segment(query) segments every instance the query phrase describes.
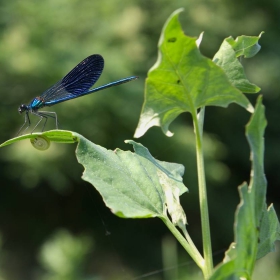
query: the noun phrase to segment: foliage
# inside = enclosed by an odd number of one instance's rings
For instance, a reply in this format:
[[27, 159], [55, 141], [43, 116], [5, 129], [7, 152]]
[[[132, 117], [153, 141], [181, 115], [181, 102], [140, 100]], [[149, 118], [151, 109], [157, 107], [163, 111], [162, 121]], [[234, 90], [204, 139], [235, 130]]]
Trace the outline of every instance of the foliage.
[[[160, 126], [166, 135], [171, 136], [168, 126], [181, 112], [189, 112], [192, 116], [196, 142], [197, 167], [203, 242], [203, 258], [186, 229], [187, 220], [179, 198], [187, 189], [182, 182], [184, 168], [179, 164], [157, 161], [144, 146], [131, 140], [125, 141], [133, 145], [135, 152], [117, 150], [111, 151], [92, 143], [77, 133], [66, 131], [52, 131], [21, 136], [5, 142], [1, 147], [30, 137], [34, 147], [41, 140], [69, 143], [79, 142], [76, 152], [78, 160], [85, 168], [83, 179], [91, 183], [101, 194], [106, 204], [115, 215], [124, 218], [142, 218], [159, 217], [170, 230], [201, 269], [206, 279], [251, 279], [256, 259], [261, 257], [274, 250], [274, 242], [280, 239], [280, 227], [276, 212], [271, 204], [268, 208], [265, 201], [266, 189], [263, 160], [264, 154], [264, 133], [266, 122], [261, 96], [254, 109], [242, 92], [255, 93], [259, 91], [259, 87], [251, 83], [246, 77], [238, 57], [248, 58], [256, 55], [260, 48], [258, 41], [260, 37], [239, 36], [235, 41], [231, 37], [226, 39], [212, 61], [201, 55], [198, 46], [202, 40], [202, 36], [197, 40], [184, 35], [177, 17], [182, 10], [177, 10], [168, 19], [163, 29], [159, 43], [159, 51], [158, 60], [149, 72], [145, 89], [145, 100], [135, 136], [140, 137], [152, 126]], [[219, 106], [226, 107], [232, 103], [236, 103], [253, 113], [246, 127], [246, 136], [250, 146], [252, 165], [250, 182], [239, 185], [240, 201], [236, 211], [234, 227], [234, 241], [227, 252], [222, 263], [213, 271], [213, 266], [205, 174], [203, 142], [203, 126], [206, 106]], [[183, 236], [175, 227], [180, 227]]]

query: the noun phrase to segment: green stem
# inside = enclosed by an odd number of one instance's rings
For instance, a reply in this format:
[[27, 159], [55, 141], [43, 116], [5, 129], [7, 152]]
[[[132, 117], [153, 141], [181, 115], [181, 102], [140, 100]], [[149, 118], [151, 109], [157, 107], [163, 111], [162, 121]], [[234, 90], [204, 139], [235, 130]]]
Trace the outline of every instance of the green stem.
[[193, 115], [194, 129], [196, 137], [196, 149], [197, 161], [199, 192], [199, 199], [201, 215], [202, 234], [203, 246], [203, 253], [205, 261], [205, 273], [204, 275], [206, 279], [209, 279], [212, 274], [213, 270], [212, 250], [211, 243], [210, 229], [208, 208], [207, 195], [204, 164], [203, 149], [203, 140], [202, 138], [203, 134], [203, 130], [204, 116], [205, 108], [203, 107], [200, 111], [198, 115], [194, 114]]
[[[177, 229], [174, 225], [167, 217], [164, 216], [160, 218], [162, 219], [162, 220], [166, 225], [172, 233], [180, 243], [193, 259], [196, 263], [201, 269], [204, 273], [205, 267], [205, 262], [203, 258], [195, 246], [192, 242], [187, 242], [185, 238], [182, 235]], [[190, 240], [190, 237], [186, 239]]]

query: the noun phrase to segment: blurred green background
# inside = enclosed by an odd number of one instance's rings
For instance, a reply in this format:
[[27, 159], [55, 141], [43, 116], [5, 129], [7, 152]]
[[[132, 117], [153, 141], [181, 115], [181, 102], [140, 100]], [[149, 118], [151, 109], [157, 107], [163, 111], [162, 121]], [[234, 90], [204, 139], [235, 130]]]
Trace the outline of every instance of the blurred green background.
[[[64, 103], [51, 108], [57, 112], [61, 128], [78, 132], [92, 141], [109, 149], [120, 148], [126, 150], [131, 148], [123, 142], [133, 137], [143, 102], [144, 84], [148, 69], [155, 63], [157, 56], [157, 44], [164, 22], [175, 9], [182, 7], [186, 10], [179, 16], [186, 35], [197, 36], [204, 30], [204, 37], [201, 47], [202, 54], [212, 58], [225, 37], [243, 35], [257, 35], [262, 31], [266, 31], [260, 42], [262, 50], [256, 57], [244, 62], [248, 78], [262, 88], [267, 118], [265, 168], [268, 181], [268, 203], [273, 202], [278, 213], [280, 212], [280, 174], [279, 170], [280, 154], [279, 144], [280, 128], [279, 114], [280, 102], [279, 78], [280, 60], [280, 1], [221, 1], [183, 0], [179, 1], [157, 0], [107, 0], [99, 1], [53, 0], [38, 1], [32, 0], [0, 0], [0, 143], [14, 137], [25, 118], [16, 112], [19, 105], [30, 101], [60, 79], [85, 57], [95, 53], [102, 54], [105, 60], [105, 69], [96, 86], [131, 75], [139, 75], [139, 80]], [[176, 244], [161, 221], [157, 219], [131, 220], [117, 218], [105, 207], [101, 198], [92, 186], [81, 180], [83, 168], [78, 164], [74, 153], [76, 145], [53, 144], [47, 152], [38, 152], [27, 141], [0, 149], [0, 279], [16, 280], [21, 279], [59, 280], [80, 279], [84, 280], [119, 279], [202, 279], [202, 275], [180, 246]], [[220, 262], [233, 237], [233, 222], [235, 209], [239, 201], [237, 186], [250, 177], [249, 148], [244, 135], [245, 126], [250, 116], [245, 110], [235, 105], [230, 105], [228, 109], [212, 107], [206, 108], [205, 129], [205, 153], [213, 247], [215, 263]], [[143, 138], [135, 140], [147, 146], [153, 155], [160, 160], [182, 163], [186, 168], [184, 181], [190, 192], [181, 198], [189, 223], [188, 229], [197, 246], [201, 249], [200, 221], [198, 201], [193, 131], [189, 114], [182, 114], [171, 126], [174, 136], [168, 139], [159, 128], [151, 128]], [[279, 254], [271, 254], [257, 263], [257, 271], [254, 279], [279, 279]], [[48, 129], [55, 128], [51, 119], [48, 123]], [[256, 96], [250, 95], [250, 99], [255, 105]]]

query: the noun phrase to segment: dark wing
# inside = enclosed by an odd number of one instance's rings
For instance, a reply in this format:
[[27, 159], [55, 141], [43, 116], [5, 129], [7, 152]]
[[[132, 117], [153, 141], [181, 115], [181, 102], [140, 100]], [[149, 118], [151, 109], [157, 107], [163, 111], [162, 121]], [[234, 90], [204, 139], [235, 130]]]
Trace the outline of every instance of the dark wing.
[[89, 56], [82, 61], [74, 68], [61, 80], [54, 85], [43, 93], [39, 98], [44, 101], [44, 105], [47, 106], [53, 105], [60, 102], [78, 97], [89, 90], [96, 82], [99, 78], [103, 70], [104, 66], [104, 58], [100, 55], [97, 54]]

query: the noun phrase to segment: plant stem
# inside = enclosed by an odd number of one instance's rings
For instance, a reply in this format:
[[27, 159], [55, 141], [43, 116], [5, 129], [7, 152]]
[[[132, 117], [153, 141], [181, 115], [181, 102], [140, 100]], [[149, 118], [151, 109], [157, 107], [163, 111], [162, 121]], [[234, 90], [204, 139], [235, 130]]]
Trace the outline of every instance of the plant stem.
[[205, 267], [205, 262], [203, 258], [193, 243], [191, 241], [190, 243], [186, 241], [186, 240], [182, 235], [177, 229], [173, 223], [165, 216], [161, 217], [161, 218], [166, 225], [172, 233], [180, 243], [193, 259], [196, 263], [201, 269], [204, 273]]
[[196, 147], [197, 163], [199, 191], [199, 199], [201, 215], [202, 234], [203, 246], [203, 253], [205, 261], [205, 273], [204, 275], [206, 279], [209, 279], [212, 274], [213, 270], [212, 249], [211, 242], [210, 229], [208, 208], [207, 195], [204, 164], [203, 149], [203, 130], [204, 116], [205, 108], [203, 107], [200, 111], [198, 115], [194, 114], [193, 115], [194, 129], [196, 137]]

